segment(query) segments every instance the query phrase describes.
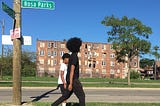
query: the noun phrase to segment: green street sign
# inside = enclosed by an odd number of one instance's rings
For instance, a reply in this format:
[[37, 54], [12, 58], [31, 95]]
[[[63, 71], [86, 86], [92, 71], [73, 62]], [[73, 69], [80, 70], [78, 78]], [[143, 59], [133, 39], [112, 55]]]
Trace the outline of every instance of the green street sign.
[[2, 3], [2, 10], [6, 12], [11, 18], [15, 19], [15, 11], [8, 6], [3, 2]]
[[22, 0], [21, 5], [22, 8], [29, 8], [42, 9], [47, 9], [54, 10], [55, 8], [55, 3], [52, 1], [43, 1], [29, 0]]

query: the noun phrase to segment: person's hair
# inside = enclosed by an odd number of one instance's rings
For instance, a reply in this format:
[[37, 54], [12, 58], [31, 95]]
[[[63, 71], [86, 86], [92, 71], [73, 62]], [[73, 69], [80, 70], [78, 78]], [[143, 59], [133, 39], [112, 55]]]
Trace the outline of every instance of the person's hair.
[[62, 57], [63, 61], [65, 58], [70, 58], [70, 54], [66, 53], [64, 53]]
[[80, 51], [80, 47], [82, 44], [82, 40], [80, 38], [74, 37], [72, 38], [71, 38], [67, 41], [66, 45], [67, 49], [71, 52], [76, 53]]

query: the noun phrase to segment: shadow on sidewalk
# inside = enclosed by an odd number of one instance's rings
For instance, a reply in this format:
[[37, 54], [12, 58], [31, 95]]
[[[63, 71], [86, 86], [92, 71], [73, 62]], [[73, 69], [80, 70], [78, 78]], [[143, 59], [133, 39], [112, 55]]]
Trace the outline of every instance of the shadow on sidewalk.
[[54, 89], [52, 90], [51, 90], [39, 96], [33, 97], [29, 97], [32, 98], [36, 98], [34, 99], [30, 102], [35, 102], [41, 100], [42, 98], [46, 98], [50, 97], [45, 95], [52, 94], [60, 94], [58, 93], [51, 93], [54, 91], [59, 89]]

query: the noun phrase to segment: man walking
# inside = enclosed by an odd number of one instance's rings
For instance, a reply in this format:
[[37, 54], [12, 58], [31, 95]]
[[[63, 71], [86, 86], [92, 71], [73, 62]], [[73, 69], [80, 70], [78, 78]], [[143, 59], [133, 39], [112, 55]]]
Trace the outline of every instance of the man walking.
[[[70, 54], [66, 53], [62, 56], [63, 62], [61, 64], [59, 73], [58, 84], [60, 88], [62, 95], [65, 93], [66, 85], [66, 81], [67, 69], [68, 61], [69, 63]], [[63, 101], [62, 106], [66, 106], [66, 101], [67, 100]]]

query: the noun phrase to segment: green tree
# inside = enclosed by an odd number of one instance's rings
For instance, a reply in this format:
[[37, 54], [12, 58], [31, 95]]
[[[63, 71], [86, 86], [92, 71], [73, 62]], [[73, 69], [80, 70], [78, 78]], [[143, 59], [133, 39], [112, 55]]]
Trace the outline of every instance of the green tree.
[[160, 53], [158, 52], [159, 48], [158, 46], [154, 46], [152, 50], [151, 49], [151, 53], [154, 57], [155, 55], [155, 58], [159, 60], [160, 56]]
[[4, 50], [4, 56], [2, 61], [2, 57], [0, 58], [1, 64], [0, 62], [1, 66], [4, 66], [0, 68], [2, 68], [2, 75], [12, 75], [12, 55], [13, 57], [12, 53], [12, 49], [8, 47], [7, 46]]
[[[22, 62], [21, 60], [22, 64], [22, 68], [21, 72], [22, 74], [20, 75], [25, 76], [35, 76], [36, 68], [36, 64], [35, 62], [36, 56], [34, 52], [27, 51], [23, 50], [25, 51], [22, 51]], [[0, 58], [0, 66], [4, 65], [3, 66], [2, 68], [3, 72], [3, 75], [6, 76], [12, 76], [12, 69], [13, 71], [12, 66], [13, 68], [12, 64], [13, 66], [12, 62], [13, 64], [12, 59], [13, 61], [12, 57], [13, 57], [12, 53], [12, 49], [8, 48], [5, 48], [5, 54], [2, 62], [2, 58]]]
[[154, 59], [153, 59], [143, 58], [145, 59], [141, 59], [140, 62], [140, 67], [144, 69], [146, 67], [152, 67], [154, 63]]
[[130, 77], [132, 79], [139, 79], [140, 77], [140, 73], [134, 70], [131, 70]]
[[140, 54], [144, 54], [149, 52], [151, 45], [149, 41], [146, 40], [149, 38], [149, 34], [153, 33], [152, 32], [151, 28], [145, 25], [140, 21], [135, 18], [133, 18], [129, 19], [128, 17], [124, 16], [120, 19], [113, 16], [110, 17], [105, 17], [103, 21], [101, 23], [109, 28], [108, 32], [107, 32], [109, 37], [108, 38], [108, 42], [112, 43], [114, 49], [116, 53], [116, 58], [118, 62], [122, 62], [124, 63], [126, 62], [128, 66], [128, 85], [130, 85], [130, 76], [131, 64], [132, 60], [135, 56], [139, 56]]
[[34, 52], [23, 51], [22, 54], [22, 76], [35, 76], [36, 68], [36, 63], [35, 62], [36, 56]]
[[160, 57], [160, 53], [158, 52], [159, 48], [158, 46], [154, 46], [152, 50], [151, 49], [151, 53], [155, 58], [154, 71], [154, 78], [156, 81], [157, 73], [156, 75], [157, 71], [157, 68], [156, 61], [158, 61]]

